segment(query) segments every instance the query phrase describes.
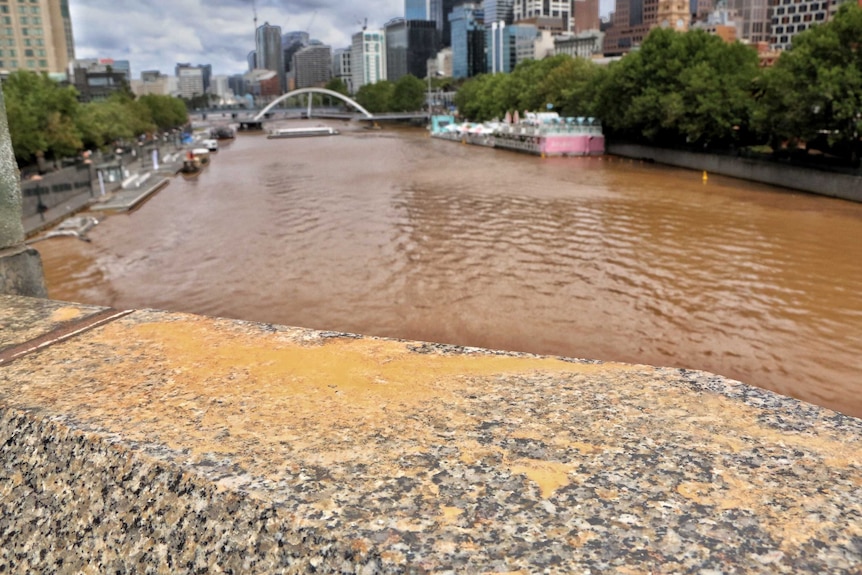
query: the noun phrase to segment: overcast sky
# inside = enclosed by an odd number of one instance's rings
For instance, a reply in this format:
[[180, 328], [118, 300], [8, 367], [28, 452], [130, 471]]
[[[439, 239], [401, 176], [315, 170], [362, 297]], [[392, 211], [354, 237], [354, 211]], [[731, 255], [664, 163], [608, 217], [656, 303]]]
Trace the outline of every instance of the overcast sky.
[[[77, 58], [129, 59], [131, 63], [133, 78], [139, 78], [142, 70], [156, 69], [172, 75], [175, 63], [212, 64], [214, 74], [232, 74], [247, 71], [246, 56], [254, 47], [254, 29], [252, 0], [92, 0], [70, 0]], [[369, 27], [380, 28], [386, 21], [404, 14], [404, 0], [256, 0], [258, 24], [268, 23], [281, 26], [283, 32], [307, 29], [312, 36], [335, 48], [348, 47], [350, 36], [361, 28], [361, 24], [367, 17]], [[602, 14], [607, 14], [613, 5], [614, 0], [601, 0]]]

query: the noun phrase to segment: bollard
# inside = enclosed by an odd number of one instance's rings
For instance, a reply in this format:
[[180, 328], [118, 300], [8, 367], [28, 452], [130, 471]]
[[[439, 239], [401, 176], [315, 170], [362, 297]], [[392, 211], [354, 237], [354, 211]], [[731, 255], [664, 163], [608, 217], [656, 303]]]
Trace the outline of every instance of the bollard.
[[22, 200], [17, 166], [12, 147], [2, 90], [0, 90], [0, 294], [40, 297], [47, 297], [40, 255], [36, 250], [24, 244], [24, 231], [22, 221]]

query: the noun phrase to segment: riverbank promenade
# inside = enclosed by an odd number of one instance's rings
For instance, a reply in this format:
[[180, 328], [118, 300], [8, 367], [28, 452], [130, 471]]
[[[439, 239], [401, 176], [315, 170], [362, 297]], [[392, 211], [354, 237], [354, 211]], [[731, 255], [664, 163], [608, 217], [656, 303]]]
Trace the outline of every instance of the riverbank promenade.
[[536, 356], [382, 339], [147, 310], [124, 311], [0, 295], [0, 569], [4, 572], [223, 573], [860, 573], [862, 557], [862, 421], [705, 373], [675, 369]]

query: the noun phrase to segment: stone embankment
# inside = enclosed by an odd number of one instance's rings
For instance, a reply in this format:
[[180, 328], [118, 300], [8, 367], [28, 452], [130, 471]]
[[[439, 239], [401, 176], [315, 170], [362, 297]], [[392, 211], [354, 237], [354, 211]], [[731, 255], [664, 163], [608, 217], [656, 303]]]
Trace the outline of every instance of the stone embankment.
[[862, 202], [862, 176], [822, 171], [814, 169], [738, 157], [713, 154], [705, 154], [624, 143], [616, 143], [607, 145], [607, 153], [628, 158], [653, 161], [658, 163], [737, 178], [856, 202]]
[[0, 572], [164, 573], [860, 573], [862, 557], [862, 421], [706, 373], [405, 342], [152, 311], [121, 311], [0, 295]]

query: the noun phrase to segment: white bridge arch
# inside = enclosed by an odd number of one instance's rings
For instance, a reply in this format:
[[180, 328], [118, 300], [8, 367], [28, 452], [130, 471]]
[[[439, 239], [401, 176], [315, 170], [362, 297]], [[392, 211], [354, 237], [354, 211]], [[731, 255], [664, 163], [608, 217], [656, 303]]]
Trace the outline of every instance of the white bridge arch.
[[254, 121], [261, 121], [269, 111], [281, 102], [287, 99], [298, 95], [315, 93], [327, 95], [338, 98], [352, 106], [369, 118], [373, 118], [373, 115], [358, 103], [352, 99], [340, 93], [323, 88], [304, 88], [291, 91], [280, 96], [268, 105], [258, 114], [254, 117]]

